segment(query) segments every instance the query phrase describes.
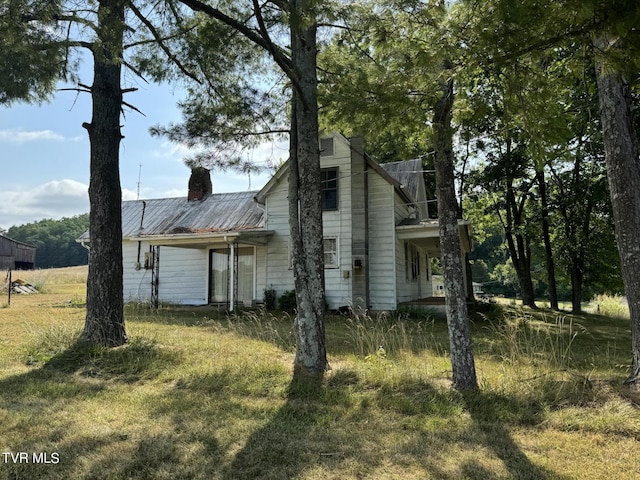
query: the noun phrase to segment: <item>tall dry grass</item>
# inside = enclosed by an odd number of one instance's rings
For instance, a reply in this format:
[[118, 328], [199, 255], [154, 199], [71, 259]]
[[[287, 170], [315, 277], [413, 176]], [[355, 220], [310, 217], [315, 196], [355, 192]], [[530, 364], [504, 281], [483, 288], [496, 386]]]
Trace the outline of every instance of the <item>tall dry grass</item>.
[[629, 319], [630, 317], [629, 307], [626, 298], [619, 295], [613, 295], [604, 294], [600, 295], [596, 295], [591, 301], [589, 310], [593, 313], [613, 318]]
[[290, 386], [295, 342], [292, 317], [261, 310], [227, 316], [207, 307], [192, 308], [164, 305], [159, 310], [131, 304], [125, 311], [130, 344], [114, 349], [86, 347], [75, 342], [83, 320], [83, 308], [67, 308], [68, 293], [51, 282], [52, 293], [23, 297], [10, 308], [1, 309], [0, 374], [0, 435], [3, 451], [58, 452], [61, 461], [55, 465], [3, 463], [0, 457], [0, 479], [111, 478], [270, 479], [293, 478], [304, 480], [440, 478], [637, 479], [637, 442], [640, 437], [639, 400], [619, 385], [626, 374], [617, 370], [627, 359], [628, 323], [599, 316], [556, 316], [550, 312], [511, 309], [471, 323], [475, 354], [482, 391], [462, 394], [451, 389], [446, 321], [365, 314], [326, 318], [327, 347], [331, 368], [318, 388], [299, 393]]

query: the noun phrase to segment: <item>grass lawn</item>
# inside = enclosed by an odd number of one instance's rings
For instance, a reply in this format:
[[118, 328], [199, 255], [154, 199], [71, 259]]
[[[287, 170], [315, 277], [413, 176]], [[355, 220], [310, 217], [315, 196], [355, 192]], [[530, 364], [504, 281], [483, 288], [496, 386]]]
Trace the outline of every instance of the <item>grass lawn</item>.
[[474, 318], [472, 329], [481, 392], [463, 395], [451, 389], [446, 325], [444, 320], [378, 317], [327, 317], [327, 346], [331, 367], [321, 388], [292, 392], [289, 388], [294, 348], [291, 317], [254, 312], [230, 319], [207, 307], [163, 307], [155, 312], [140, 306], [127, 306], [126, 317], [129, 345], [110, 350], [78, 346], [75, 341], [84, 323], [84, 268], [19, 273], [20, 278], [40, 285], [42, 294], [12, 296], [11, 306], [0, 296], [0, 480], [9, 479], [477, 479], [637, 479], [640, 474], [640, 394], [622, 385], [631, 358], [629, 321], [594, 315], [573, 316], [501, 306]]

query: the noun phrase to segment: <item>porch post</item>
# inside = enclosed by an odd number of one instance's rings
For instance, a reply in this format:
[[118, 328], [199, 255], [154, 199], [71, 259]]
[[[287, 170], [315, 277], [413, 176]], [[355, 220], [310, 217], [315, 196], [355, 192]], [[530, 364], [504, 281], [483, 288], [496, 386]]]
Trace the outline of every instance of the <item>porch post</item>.
[[[468, 271], [466, 267], [467, 263], [465, 260], [466, 253], [461, 249], [460, 253], [462, 262], [462, 267], [463, 265], [462, 272], [463, 282], [465, 294], [465, 298], [468, 302], [470, 298], [470, 294], [473, 290], [471, 284], [469, 280]], [[471, 287], [471, 291], [470, 293], [470, 289]]]
[[229, 273], [230, 290], [229, 293], [230, 302], [230, 306], [229, 310], [232, 312], [234, 311], [235, 303], [235, 279], [236, 275], [235, 246], [235, 242], [230, 242], [230, 251], [231, 267]]

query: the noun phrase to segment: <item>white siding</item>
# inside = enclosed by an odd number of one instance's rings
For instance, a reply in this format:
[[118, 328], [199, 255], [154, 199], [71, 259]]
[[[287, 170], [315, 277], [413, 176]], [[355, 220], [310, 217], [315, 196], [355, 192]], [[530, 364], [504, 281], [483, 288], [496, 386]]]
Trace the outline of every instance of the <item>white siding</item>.
[[200, 249], [179, 248], [163, 246], [160, 249], [159, 278], [158, 296], [160, 302], [197, 305], [208, 303], [208, 249]]
[[265, 271], [265, 288], [274, 288], [277, 298], [285, 291], [294, 289], [292, 272], [289, 268], [289, 236], [288, 213], [288, 182], [285, 174], [273, 188], [266, 199], [266, 229], [274, 231], [274, 235], [270, 237], [266, 248]]
[[[158, 297], [160, 302], [184, 304], [206, 304], [208, 299], [207, 291], [208, 279], [208, 250], [200, 249], [177, 248], [160, 246]], [[143, 268], [136, 270], [135, 265], [138, 261], [138, 241], [123, 241], [123, 265], [124, 269], [123, 282], [124, 302], [150, 302], [152, 272]], [[149, 243], [141, 242], [140, 264], [144, 267], [144, 253], [149, 251]]]
[[[149, 302], [151, 293], [151, 270], [144, 269], [144, 253], [149, 251], [149, 244], [145, 242], [141, 242], [140, 249], [140, 258], [138, 258], [138, 241], [123, 241], [123, 297], [125, 302]], [[142, 268], [135, 268], [138, 262]]]
[[[334, 144], [334, 156], [321, 157], [321, 168], [338, 167], [338, 211], [323, 211], [323, 233], [325, 237], [337, 238], [339, 251], [339, 268], [325, 268], [325, 281], [327, 302], [330, 308], [351, 304], [351, 216], [351, 192], [350, 188], [351, 162], [350, 158], [351, 152], [349, 143], [342, 136], [336, 136]], [[294, 289], [293, 273], [289, 266], [289, 244], [290, 234], [288, 220], [288, 182], [286, 174], [270, 191], [266, 199], [266, 228], [275, 232], [267, 244], [265, 287], [274, 289], [278, 297], [285, 291]]]
[[267, 246], [256, 246], [255, 269], [255, 282], [256, 286], [255, 297], [254, 299], [261, 302], [264, 298], [264, 291], [266, 287], [266, 258]]
[[337, 135], [334, 139], [334, 156], [321, 158], [321, 168], [338, 167], [338, 211], [323, 211], [323, 237], [337, 238], [339, 251], [339, 268], [325, 268], [325, 282], [326, 298], [329, 308], [334, 309], [340, 306], [348, 306], [352, 304], [351, 278], [352, 272], [352, 254], [351, 215], [352, 202], [351, 195], [351, 152], [350, 145], [344, 137]]
[[368, 201], [369, 223], [369, 278], [370, 302], [373, 310], [392, 310], [396, 308], [396, 283], [394, 251], [395, 228], [393, 196], [394, 188], [373, 170], [369, 170], [369, 197]]

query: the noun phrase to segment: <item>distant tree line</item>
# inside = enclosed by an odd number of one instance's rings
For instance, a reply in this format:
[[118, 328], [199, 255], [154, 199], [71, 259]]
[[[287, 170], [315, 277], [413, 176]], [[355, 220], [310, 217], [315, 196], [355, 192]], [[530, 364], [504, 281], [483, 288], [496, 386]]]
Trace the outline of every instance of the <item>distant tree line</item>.
[[10, 227], [5, 234], [10, 238], [36, 246], [36, 268], [51, 268], [84, 265], [88, 264], [88, 251], [81, 245], [76, 243], [76, 239], [89, 228], [89, 214], [84, 214], [71, 217], [66, 217], [59, 220], [46, 219], [31, 223]]

